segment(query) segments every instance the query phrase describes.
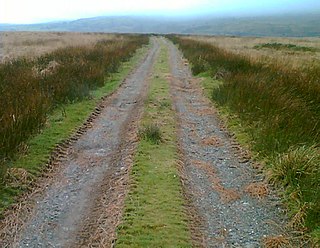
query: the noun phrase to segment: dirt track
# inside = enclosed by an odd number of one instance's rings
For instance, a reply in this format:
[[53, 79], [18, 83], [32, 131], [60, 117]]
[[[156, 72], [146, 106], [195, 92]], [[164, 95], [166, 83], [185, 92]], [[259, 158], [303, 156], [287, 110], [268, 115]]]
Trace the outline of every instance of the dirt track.
[[7, 243], [2, 243], [0, 246], [27, 247], [88, 247], [103, 244], [103, 247], [109, 247], [114, 240], [115, 228], [120, 218], [125, 194], [127, 189], [128, 171], [131, 164], [131, 158], [136, 140], [137, 123], [143, 109], [143, 104], [147, 89], [147, 79], [156, 57], [159, 49], [158, 40], [152, 39], [152, 47], [138, 68], [132, 72], [115, 94], [105, 100], [101, 105], [103, 106], [100, 116], [92, 123], [92, 127], [67, 151], [67, 157], [59, 166], [59, 170], [45, 187], [43, 193], [29, 200], [34, 201], [34, 207], [20, 233], [14, 233], [13, 237], [8, 237]]
[[[152, 38], [152, 46], [143, 61], [129, 76], [115, 94], [103, 101], [100, 115], [93, 123], [91, 128], [68, 149], [66, 158], [59, 164], [58, 169], [43, 186], [43, 191], [29, 199], [34, 205], [23, 226], [16, 230], [8, 229], [4, 240], [0, 240], [0, 247], [111, 247], [115, 238], [115, 229], [120, 220], [124, 201], [127, 190], [128, 179], [137, 138], [137, 125], [141, 115], [148, 86], [148, 78], [160, 48], [161, 39]], [[248, 157], [228, 135], [219, 121], [211, 104], [202, 94], [199, 82], [193, 79], [188, 66], [175, 46], [168, 41], [164, 41], [170, 52], [171, 74], [171, 91], [179, 123], [180, 144], [182, 153], [184, 183], [189, 199], [202, 223], [193, 223], [205, 238], [198, 243], [204, 247], [261, 247], [261, 240], [264, 236], [279, 234], [276, 226], [282, 224], [278, 200], [269, 193], [263, 182], [263, 177], [254, 170]]]
[[277, 235], [282, 224], [281, 218], [282, 214], [278, 204], [279, 200], [269, 193], [267, 186], [263, 181], [263, 177], [254, 170], [248, 155], [240, 147], [228, 134], [225, 130], [209, 100], [204, 97], [201, 89], [200, 82], [192, 77], [189, 67], [176, 47], [172, 43], [166, 42], [170, 50], [171, 74], [171, 90], [179, 121], [180, 144], [183, 156], [184, 166], [183, 170], [184, 182], [192, 204], [195, 208], [202, 223], [198, 228], [203, 233], [204, 239], [199, 241], [206, 247], [261, 247], [261, 242], [264, 237]]

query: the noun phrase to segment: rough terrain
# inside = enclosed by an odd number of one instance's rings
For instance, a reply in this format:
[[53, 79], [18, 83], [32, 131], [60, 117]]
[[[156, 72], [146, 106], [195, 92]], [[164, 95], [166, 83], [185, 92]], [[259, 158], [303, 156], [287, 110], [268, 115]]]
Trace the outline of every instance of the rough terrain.
[[120, 218], [125, 194], [129, 168], [131, 164], [131, 156], [135, 147], [137, 123], [140, 117], [143, 107], [143, 102], [146, 95], [147, 79], [156, 57], [159, 47], [158, 41], [152, 39], [152, 47], [140, 65], [129, 76], [115, 94], [105, 100], [102, 104], [102, 109], [99, 117], [92, 123], [92, 127], [67, 151], [67, 156], [59, 166], [59, 170], [49, 183], [43, 186], [43, 193], [30, 200], [34, 202], [34, 207], [20, 233], [14, 233], [5, 240], [1, 241], [1, 247], [77, 247], [81, 246], [86, 247], [94, 246], [109, 247], [114, 240], [115, 228]]
[[199, 216], [203, 223], [201, 228], [205, 238], [204, 243], [205, 247], [261, 247], [261, 241], [268, 236], [278, 235], [281, 224], [281, 210], [278, 205], [279, 200], [269, 193], [268, 187], [263, 181], [263, 177], [254, 170], [249, 157], [228, 134], [219, 120], [211, 103], [203, 96], [199, 82], [192, 77], [188, 64], [175, 46], [171, 42], [166, 42], [170, 48], [170, 58], [172, 74], [171, 79], [171, 89], [180, 125], [180, 144], [183, 155], [185, 183], [193, 204], [197, 211]]
[[[116, 227], [119, 223], [127, 190], [128, 178], [137, 139], [137, 127], [143, 108], [148, 86], [148, 79], [159, 50], [159, 38], [151, 38], [151, 48], [142, 62], [128, 77], [117, 91], [102, 102], [99, 116], [93, 121], [92, 125], [67, 151], [65, 158], [60, 163], [57, 170], [43, 185], [43, 190], [29, 199], [34, 204], [22, 228], [12, 231], [9, 227], [4, 240], [0, 240], [0, 247], [111, 247], [114, 243]], [[206, 247], [244, 247], [248, 248], [261, 247], [261, 242], [265, 237], [279, 235], [283, 219], [283, 214], [278, 204], [279, 200], [271, 193], [262, 176], [253, 167], [249, 157], [230, 136], [223, 126], [209, 100], [203, 96], [199, 82], [192, 77], [188, 64], [174, 45], [168, 41], [164, 42], [169, 49], [171, 69], [170, 81], [172, 97], [177, 114], [179, 139], [183, 164], [182, 167], [184, 186], [190, 201], [201, 221], [201, 225], [191, 220], [191, 225], [197, 225], [204, 238], [199, 244]]]

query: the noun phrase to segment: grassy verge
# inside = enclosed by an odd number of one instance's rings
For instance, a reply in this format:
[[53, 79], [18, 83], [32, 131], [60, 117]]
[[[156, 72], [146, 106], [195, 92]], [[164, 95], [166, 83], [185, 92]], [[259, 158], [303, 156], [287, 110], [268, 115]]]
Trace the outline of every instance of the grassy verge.
[[319, 195], [320, 175], [319, 169], [320, 161], [320, 149], [312, 145], [308, 146], [294, 147], [285, 152], [270, 156], [261, 156], [254, 146], [255, 139], [251, 134], [251, 129], [255, 127], [243, 121], [232, 109], [225, 105], [220, 105], [216, 103], [212, 97], [212, 92], [218, 89], [223, 83], [223, 81], [214, 79], [207, 73], [202, 73], [198, 75], [202, 80], [202, 85], [205, 95], [214, 102], [215, 106], [219, 109], [220, 118], [226, 123], [229, 130], [233, 133], [240, 144], [253, 152], [254, 159], [264, 165], [267, 174], [271, 183], [275, 183], [279, 188], [279, 193], [282, 197], [284, 203], [289, 211], [288, 213], [291, 218], [288, 227], [305, 232], [301, 238], [308, 240], [303, 242], [311, 242], [310, 246], [320, 245], [319, 208], [318, 201]]
[[141, 124], [140, 135], [141, 139], [138, 146], [131, 175], [131, 188], [126, 200], [123, 222], [118, 228], [118, 239], [116, 245], [118, 247], [191, 247], [190, 236], [187, 226], [187, 221], [183, 209], [183, 198], [181, 186], [176, 165], [178, 156], [174, 114], [169, 94], [169, 86], [165, 76], [169, 72], [168, 57], [168, 52], [163, 46], [160, 55], [156, 63], [147, 100], [145, 104], [145, 112]]
[[279, 63], [269, 64], [260, 59], [252, 59], [245, 55], [236, 54], [207, 43], [175, 36], [169, 37], [179, 45], [187, 59], [191, 62], [193, 74], [205, 73], [208, 78], [204, 82], [204, 86], [210, 99], [214, 101], [227, 121], [231, 130], [235, 132], [241, 143], [249, 147], [259, 161], [263, 161], [270, 180], [280, 189], [291, 220], [289, 224], [293, 228], [313, 237], [316, 242], [320, 242], [320, 169], [319, 165], [320, 157], [320, 86], [320, 66], [315, 66], [302, 69], [292, 69], [288, 65]]
[[90, 97], [91, 91], [104, 86], [106, 78], [113, 73], [117, 72], [121, 63], [127, 61], [135, 52], [139, 48], [148, 42], [148, 37], [140, 35], [128, 35], [124, 36], [116, 36], [114, 40], [101, 40], [90, 46], [61, 48], [37, 58], [20, 58], [0, 64], [0, 123], [0, 181], [5, 177], [6, 161], [14, 159], [17, 152], [29, 138], [38, 133], [46, 123], [48, 115], [59, 105], [84, 100]]
[[[39, 175], [43, 169], [43, 165], [48, 159], [52, 150], [56, 144], [68, 138], [74, 131], [78, 127], [87, 119], [89, 115], [94, 109], [101, 97], [110, 94], [117, 89], [122, 80], [125, 78], [146, 52], [148, 48], [144, 47], [136, 51], [138, 52], [128, 61], [123, 63], [120, 68], [118, 73], [114, 73], [109, 76], [104, 86], [95, 90], [90, 92], [90, 99], [86, 99], [72, 104], [61, 105], [59, 108], [55, 109], [48, 119], [45, 127], [40, 134], [37, 135], [28, 140], [25, 144], [25, 152], [20, 154], [17, 159], [12, 162], [10, 166], [12, 168], [20, 168], [28, 173], [29, 181]], [[17, 197], [28, 189], [28, 183], [24, 184], [12, 185], [8, 183], [0, 186], [0, 216], [6, 208], [16, 201]]]
[[[241, 119], [237, 117], [238, 116], [227, 107], [215, 104], [219, 111], [220, 117], [227, 125], [229, 130], [235, 135], [237, 140], [241, 145], [249, 150], [253, 149], [251, 145], [252, 140], [247, 130], [247, 127], [241, 123]], [[203, 87], [205, 96], [212, 100], [212, 92], [219, 89], [220, 86], [223, 85], [223, 80], [213, 79], [208, 72], [204, 72], [197, 75], [198, 78], [201, 79], [201, 86]], [[257, 155], [256, 153], [252, 155]]]

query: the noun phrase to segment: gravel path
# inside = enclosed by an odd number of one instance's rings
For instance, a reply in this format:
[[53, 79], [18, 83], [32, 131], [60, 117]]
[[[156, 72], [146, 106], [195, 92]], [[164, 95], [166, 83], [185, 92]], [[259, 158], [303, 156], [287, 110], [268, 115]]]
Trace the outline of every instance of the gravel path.
[[192, 203], [197, 211], [203, 223], [203, 232], [205, 237], [204, 246], [209, 247], [261, 247], [261, 240], [267, 236], [278, 235], [279, 229], [283, 223], [284, 216], [278, 204], [279, 200], [269, 192], [267, 186], [263, 181], [263, 177], [254, 170], [247, 154], [241, 150], [237, 143], [232, 140], [219, 121], [212, 105], [203, 95], [198, 81], [193, 79], [188, 65], [178, 50], [170, 41], [165, 42], [169, 48], [172, 74], [171, 79], [171, 89], [174, 102], [178, 114], [180, 129], [180, 143], [184, 159], [184, 171], [186, 178], [186, 186], [192, 198]]
[[[11, 231], [9, 226], [7, 233], [0, 232], [0, 237], [7, 237], [0, 241], [0, 247], [111, 247], [115, 238], [115, 230], [120, 220], [128, 183], [130, 168], [137, 140], [137, 125], [142, 113], [144, 100], [147, 92], [147, 80], [159, 51], [159, 39], [152, 37], [152, 47], [142, 62], [128, 77], [117, 91], [101, 103], [99, 109], [100, 114], [92, 123], [92, 127], [85, 132], [73, 145], [66, 150], [65, 158], [60, 162], [54, 174], [44, 183], [40, 193], [31, 195], [29, 201], [33, 203], [23, 228]], [[188, 65], [176, 47], [170, 41], [165, 41], [170, 53], [171, 75], [171, 92], [179, 122], [179, 143], [183, 157], [183, 169], [185, 186], [191, 202], [201, 221], [198, 227], [205, 237], [201, 245], [207, 247], [239, 247], [250, 248], [261, 247], [261, 241], [264, 237], [278, 235], [285, 220], [284, 216], [278, 204], [279, 200], [272, 194], [264, 182], [264, 178], [253, 167], [249, 157], [228, 134], [219, 120], [211, 103], [203, 95], [199, 82], [192, 77]]]
[[131, 157], [135, 148], [137, 124], [143, 109], [143, 102], [146, 96], [147, 80], [159, 50], [159, 43], [156, 39], [152, 39], [152, 47], [142, 62], [124, 82], [118, 91], [102, 103], [102, 109], [98, 118], [92, 123], [92, 127], [74, 143], [71, 148], [67, 150], [67, 157], [59, 164], [60, 169], [43, 191], [41, 195], [33, 199], [34, 205], [31, 216], [25, 224], [22, 231], [13, 238], [17, 241], [13, 244], [2, 241], [1, 247], [110, 247], [115, 235], [115, 228], [121, 217], [121, 213], [128, 182], [128, 172], [132, 161]]

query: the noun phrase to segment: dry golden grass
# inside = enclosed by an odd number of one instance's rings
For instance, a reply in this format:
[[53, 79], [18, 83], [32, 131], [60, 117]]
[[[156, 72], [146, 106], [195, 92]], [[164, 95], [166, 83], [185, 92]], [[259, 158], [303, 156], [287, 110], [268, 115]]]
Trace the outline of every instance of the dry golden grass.
[[[316, 37], [293, 38], [275, 37], [239, 37], [217, 36], [190, 36], [189, 39], [200, 41], [204, 41], [209, 43], [239, 54], [243, 54], [250, 57], [251, 59], [256, 60], [263, 58], [271, 63], [284, 63], [293, 67], [307, 66], [311, 64], [319, 64], [320, 60], [320, 38]], [[266, 49], [255, 49], [254, 47], [258, 45], [266, 44], [267, 43], [272, 43], [291, 44], [304, 47], [308, 47], [317, 49], [319, 50], [315, 52], [301, 51], [284, 50]]]
[[70, 46], [88, 46], [93, 44], [102, 39], [107, 40], [114, 40], [117, 36], [117, 38], [121, 39], [121, 37], [113, 34], [93, 33], [84, 33], [50, 32], [0, 32], [0, 60], [11, 60], [11, 59], [23, 56], [28, 57], [36, 57], [46, 53], [51, 52], [59, 48]]
[[248, 185], [245, 189], [245, 193], [246, 192], [252, 196], [255, 197], [259, 198], [259, 199], [264, 197], [269, 194], [268, 185], [266, 183], [262, 182], [258, 182], [256, 183], [252, 183]]
[[30, 180], [30, 175], [25, 169], [21, 168], [9, 168], [7, 171], [7, 179], [6, 183], [14, 187], [17, 187], [23, 185], [27, 185]]
[[306, 216], [307, 218], [307, 212], [308, 208], [307, 204], [303, 204], [295, 214], [292, 218], [289, 223], [289, 226], [296, 229], [297, 230], [302, 229], [300, 228], [304, 229], [305, 221]]
[[289, 247], [290, 244], [288, 238], [282, 235], [278, 235], [280, 236], [269, 237], [265, 237], [262, 242], [263, 242], [263, 247], [268, 248], [285, 248]]
[[216, 147], [221, 145], [221, 142], [219, 138], [214, 136], [210, 136], [212, 137], [208, 137], [202, 140], [202, 144], [208, 146], [216, 146]]

